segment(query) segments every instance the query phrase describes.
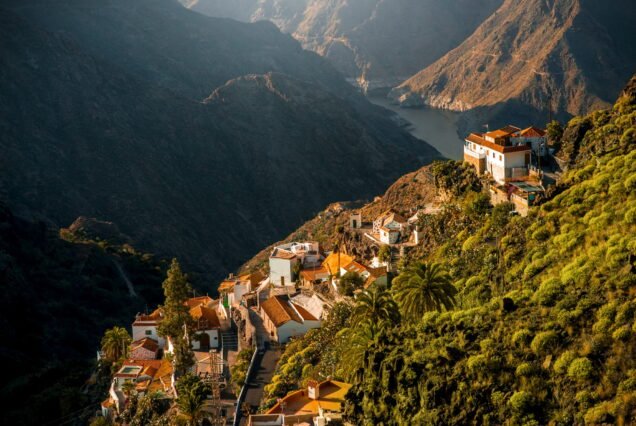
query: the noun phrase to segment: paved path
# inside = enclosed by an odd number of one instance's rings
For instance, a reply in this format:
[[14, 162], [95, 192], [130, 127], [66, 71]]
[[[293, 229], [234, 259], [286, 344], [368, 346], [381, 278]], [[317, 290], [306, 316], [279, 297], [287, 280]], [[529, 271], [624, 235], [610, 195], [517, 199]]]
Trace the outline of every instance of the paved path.
[[269, 343], [269, 339], [261, 318], [254, 310], [250, 309], [250, 319], [255, 328], [257, 336], [259, 348], [264, 348], [264, 352], [258, 354], [255, 363], [255, 374], [248, 380], [247, 391], [245, 401], [255, 409], [259, 407], [263, 394], [263, 390], [264, 386], [270, 383], [279, 360], [281, 354], [279, 348], [273, 348]]

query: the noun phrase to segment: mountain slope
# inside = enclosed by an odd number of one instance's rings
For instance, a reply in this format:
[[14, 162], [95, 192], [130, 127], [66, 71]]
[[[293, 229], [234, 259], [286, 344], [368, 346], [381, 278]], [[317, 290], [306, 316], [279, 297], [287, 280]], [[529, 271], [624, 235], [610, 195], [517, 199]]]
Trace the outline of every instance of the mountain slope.
[[[112, 245], [104, 241], [97, 243], [69, 230], [61, 237], [43, 223], [20, 220], [0, 201], [0, 281], [3, 295], [0, 301], [0, 337], [4, 343], [0, 351], [0, 363], [12, 366], [6, 369], [0, 391], [0, 408], [3, 412], [1, 424], [39, 425], [73, 420], [82, 415], [92, 415], [108, 383], [101, 383], [87, 392], [81, 391], [94, 367], [92, 360], [103, 332], [114, 324], [126, 327], [137, 312], [142, 312], [146, 306], [154, 306], [162, 300], [161, 285], [165, 263], [150, 255], [138, 252], [129, 246]], [[131, 296], [125, 281], [126, 277], [133, 283], [136, 296]]]
[[[122, 0], [81, 2], [66, 0], [44, 9], [40, 1], [20, 2], [0, 15], [0, 111], [5, 118], [0, 125], [2, 183], [17, 214], [43, 218], [63, 227], [82, 215], [115, 222], [141, 249], [183, 258], [193, 271], [218, 278], [233, 269], [259, 248], [279, 238], [329, 202], [359, 194], [371, 197], [401, 173], [416, 168], [439, 154], [397, 127], [384, 111], [366, 102], [321, 57], [303, 50], [291, 37], [280, 34], [271, 24], [252, 25], [200, 16], [169, 0], [135, 2], [134, 7]], [[245, 79], [256, 83], [243, 87], [237, 79], [211, 96], [215, 88], [243, 74], [260, 73], [272, 70], [286, 73]]]
[[574, 115], [609, 106], [636, 67], [636, 51], [632, 42], [634, 32], [630, 23], [636, 19], [636, 4], [627, 0], [616, 1], [605, 4], [589, 0], [532, 0], [516, 1], [508, 0], [458, 47], [392, 91], [391, 96], [405, 106], [428, 105], [462, 111], [481, 108], [493, 110], [502, 105], [512, 109], [547, 111], [549, 103], [558, 115]]
[[184, 4], [196, 11], [213, 16], [225, 16], [247, 21], [267, 19], [277, 24], [282, 31], [292, 34], [307, 48], [317, 52], [328, 59], [348, 77], [356, 79], [364, 89], [393, 86], [431, 63], [462, 42], [485, 19], [501, 4], [501, 0], [481, 0], [477, 1], [401, 0], [396, 1], [374, 0], [355, 1], [291, 0], [253, 0], [249, 1], [219, 0], [206, 0], [190, 1], [184, 0]]

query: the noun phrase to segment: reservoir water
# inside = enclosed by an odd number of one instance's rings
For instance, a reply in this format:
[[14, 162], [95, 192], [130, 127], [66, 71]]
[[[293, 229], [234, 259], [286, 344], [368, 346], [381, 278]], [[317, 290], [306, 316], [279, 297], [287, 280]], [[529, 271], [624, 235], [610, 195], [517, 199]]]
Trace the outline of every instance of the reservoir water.
[[404, 108], [392, 104], [387, 98], [379, 97], [370, 97], [369, 101], [392, 111], [411, 124], [408, 129], [413, 136], [425, 141], [435, 148], [445, 157], [451, 159], [458, 160], [463, 158], [463, 140], [458, 136], [457, 129], [457, 122], [459, 117], [459, 113], [445, 110], [430, 108], [422, 108], [418, 109]]

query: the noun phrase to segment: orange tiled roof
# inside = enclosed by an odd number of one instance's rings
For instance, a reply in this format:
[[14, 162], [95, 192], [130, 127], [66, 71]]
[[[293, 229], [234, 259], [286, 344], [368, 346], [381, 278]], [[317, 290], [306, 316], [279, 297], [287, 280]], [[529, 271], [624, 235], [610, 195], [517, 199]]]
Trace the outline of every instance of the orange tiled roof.
[[217, 314], [215, 310], [201, 305], [195, 307], [190, 310], [190, 314], [197, 322], [197, 330], [207, 330], [211, 329], [220, 328], [220, 322]]
[[493, 143], [486, 140], [478, 133], [471, 133], [466, 139], [466, 141], [472, 142], [485, 147], [501, 153], [517, 152], [528, 151], [532, 148], [526, 145], [508, 146], [504, 146]]
[[348, 272], [354, 272], [358, 274], [361, 274], [369, 270], [368, 269], [367, 267], [355, 261], [353, 261], [344, 267], [344, 269]]
[[328, 277], [329, 271], [323, 266], [320, 267], [303, 269], [300, 273], [301, 277], [309, 281], [314, 281], [319, 279]]
[[[338, 253], [333, 252], [323, 261], [322, 266], [327, 270], [330, 275], [336, 275], [339, 273], [338, 262]], [[354, 261], [354, 258], [346, 254], [342, 253], [340, 255], [340, 268], [344, 267], [350, 263]]]
[[303, 307], [299, 305], [294, 303], [294, 307], [304, 320], [309, 321], [317, 321], [319, 320], [315, 317], [308, 311]]
[[265, 277], [265, 275], [260, 271], [257, 271], [239, 276], [240, 281], [250, 281], [253, 287], [254, 286], [261, 282]]
[[158, 308], [148, 315], [138, 315], [132, 325], [156, 325], [162, 318], [162, 311]]
[[290, 304], [291, 303], [286, 296], [272, 296], [260, 305], [265, 313], [277, 328], [290, 321], [295, 321], [300, 323], [303, 321], [298, 316]]
[[172, 363], [168, 360], [164, 358], [158, 368], [155, 374], [153, 379], [148, 388], [149, 391], [165, 391], [170, 389], [171, 381], [171, 377], [173, 372], [173, 368]]
[[532, 126], [527, 128], [520, 131], [519, 135], [523, 137], [541, 137], [545, 136], [546, 132], [542, 129]]
[[290, 260], [295, 258], [296, 256], [295, 254], [289, 251], [283, 249], [277, 248], [275, 248], [269, 257], [281, 259], [286, 259]]
[[209, 305], [213, 302], [213, 299], [206, 295], [206, 296], [193, 297], [185, 301], [184, 304], [190, 308], [200, 305], [208, 306]]
[[284, 402], [285, 410], [285, 415], [318, 414], [320, 408], [326, 411], [340, 412], [345, 399], [345, 395], [352, 386], [346, 383], [333, 380], [327, 380], [317, 385], [319, 394], [317, 399], [313, 399], [309, 398], [307, 390], [305, 389], [292, 392], [283, 398], [269, 410], [264, 414], [274, 414], [282, 412], [281, 406]]
[[136, 341], [131, 343], [131, 351], [133, 351], [137, 349], [142, 348], [152, 352], [157, 352], [159, 348], [158, 342], [153, 339], [145, 337], [145, 338]]

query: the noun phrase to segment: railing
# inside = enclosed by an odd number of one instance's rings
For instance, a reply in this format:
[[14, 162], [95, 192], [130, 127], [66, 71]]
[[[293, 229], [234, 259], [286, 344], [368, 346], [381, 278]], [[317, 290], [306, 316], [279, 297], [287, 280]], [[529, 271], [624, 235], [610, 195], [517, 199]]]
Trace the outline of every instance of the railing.
[[254, 371], [254, 368], [258, 354], [257, 342], [255, 341], [254, 347], [254, 351], [247, 370], [245, 378], [245, 382], [240, 391], [239, 396], [236, 402], [236, 407], [234, 419], [233, 426], [239, 426], [242, 415], [242, 406], [245, 400], [246, 395], [249, 382]]
[[466, 147], [464, 147], [464, 153], [469, 155], [475, 158], [480, 159], [485, 159], [486, 157], [486, 153], [479, 153], [472, 150]]

